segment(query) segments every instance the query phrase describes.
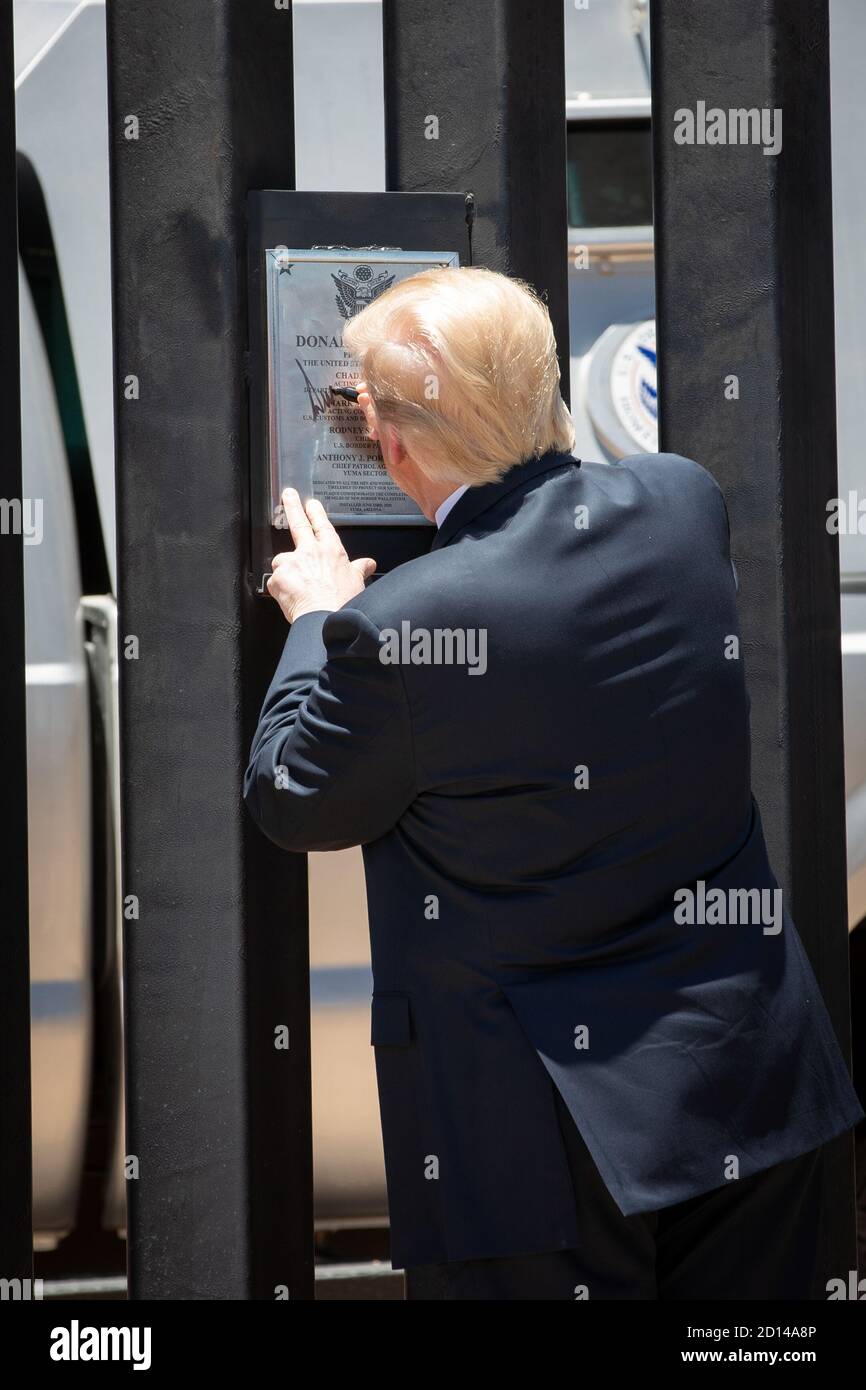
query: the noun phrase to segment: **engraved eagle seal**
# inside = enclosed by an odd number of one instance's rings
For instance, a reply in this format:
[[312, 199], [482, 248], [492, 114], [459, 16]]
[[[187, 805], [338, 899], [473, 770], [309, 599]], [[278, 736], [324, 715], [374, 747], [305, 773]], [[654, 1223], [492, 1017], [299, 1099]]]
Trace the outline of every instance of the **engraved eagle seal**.
[[347, 320], [353, 317], [378, 297], [394, 283], [396, 275], [384, 270], [376, 277], [371, 265], [361, 264], [354, 268], [351, 274], [344, 270], [331, 275], [337, 289], [335, 301], [341, 316]]

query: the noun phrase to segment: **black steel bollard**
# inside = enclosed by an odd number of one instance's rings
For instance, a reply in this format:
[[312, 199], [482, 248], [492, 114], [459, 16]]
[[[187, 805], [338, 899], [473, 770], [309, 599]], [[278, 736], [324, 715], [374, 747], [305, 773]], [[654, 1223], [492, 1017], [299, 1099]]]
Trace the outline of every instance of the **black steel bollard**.
[[[826, 529], [826, 503], [837, 494], [828, 0], [777, 0], [773, 3], [652, 0], [653, 126], [661, 448], [693, 456], [713, 472], [726, 493], [740, 587], [743, 650], [752, 706], [753, 779], [774, 868], [813, 965], [843, 1048], [850, 1050], [848, 977], [838, 544]], [[852, 1136], [848, 1133], [826, 1148], [824, 1267], [814, 1295], [826, 1298], [825, 1280], [854, 1268]]]
[[260, 702], [286, 633], [281, 613], [254, 594], [250, 575], [245, 206], [249, 188], [294, 186], [292, 10], [238, 0], [111, 1], [108, 12], [118, 494], [130, 1292], [135, 1299], [308, 1299], [314, 1296], [306, 858], [281, 853], [256, 830], [241, 801], [242, 777]]

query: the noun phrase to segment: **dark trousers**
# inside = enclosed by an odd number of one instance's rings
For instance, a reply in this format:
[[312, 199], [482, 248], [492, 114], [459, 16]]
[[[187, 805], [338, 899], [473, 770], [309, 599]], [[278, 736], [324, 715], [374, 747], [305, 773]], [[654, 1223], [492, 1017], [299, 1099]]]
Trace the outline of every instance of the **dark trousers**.
[[489, 1300], [809, 1300], [818, 1252], [823, 1148], [680, 1203], [652, 1212], [623, 1217], [606, 1187], [574, 1122], [554, 1087], [555, 1099], [566, 1145], [577, 1210], [580, 1245], [574, 1250], [422, 1266], [406, 1272], [409, 1299]]

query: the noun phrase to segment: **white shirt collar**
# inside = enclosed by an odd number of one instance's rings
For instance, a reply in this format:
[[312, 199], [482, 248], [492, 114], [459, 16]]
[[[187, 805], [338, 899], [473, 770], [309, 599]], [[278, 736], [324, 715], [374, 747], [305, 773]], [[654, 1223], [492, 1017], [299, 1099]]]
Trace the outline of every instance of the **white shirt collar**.
[[435, 515], [435, 521], [437, 528], [441, 528], [445, 519], [453, 507], [459, 499], [467, 490], [469, 485], [462, 485], [450, 494], [440, 505], [436, 510]]

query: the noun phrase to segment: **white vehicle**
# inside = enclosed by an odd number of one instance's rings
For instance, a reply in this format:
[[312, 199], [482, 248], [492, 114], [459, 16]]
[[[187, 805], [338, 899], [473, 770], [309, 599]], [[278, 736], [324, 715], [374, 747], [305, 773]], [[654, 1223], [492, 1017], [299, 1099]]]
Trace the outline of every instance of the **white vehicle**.
[[[33, 1050], [34, 1197], [37, 1244], [49, 1249], [76, 1225], [88, 1137], [98, 1136], [88, 1166], [100, 1169], [102, 1222], [109, 1231], [124, 1229], [118, 846], [113, 416], [105, 22], [104, 0], [14, 0], [20, 189], [22, 393], [25, 496], [47, 498], [44, 544], [25, 548]], [[579, 456], [608, 460], [657, 447], [647, 5], [637, 0], [597, 0], [580, 12], [566, 0], [568, 158], [571, 385]], [[310, 856], [313, 1077], [316, 1224], [320, 1229], [386, 1224], [387, 1208], [369, 1023], [370, 969], [361, 853]], [[378, 0], [294, 0], [297, 188], [360, 190], [384, 188], [381, 16]], [[859, 388], [866, 366], [863, 323], [866, 196], [860, 170], [859, 73], [866, 60], [866, 15], [861, 0], [832, 0], [840, 491], [857, 488], [861, 468]], [[866, 534], [842, 539], [850, 925], [866, 917]], [[336, 27], [352, 52], [351, 81], [328, 60]]]

